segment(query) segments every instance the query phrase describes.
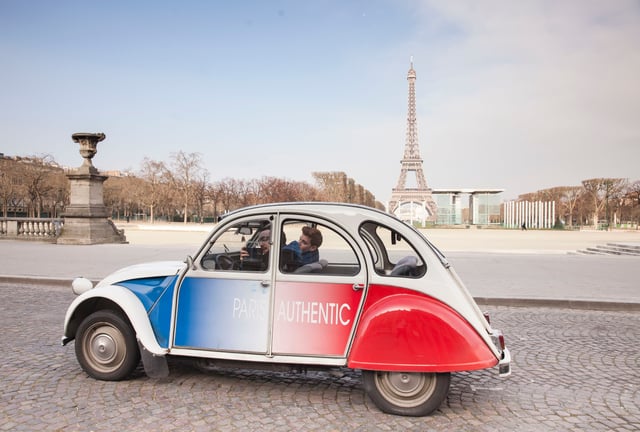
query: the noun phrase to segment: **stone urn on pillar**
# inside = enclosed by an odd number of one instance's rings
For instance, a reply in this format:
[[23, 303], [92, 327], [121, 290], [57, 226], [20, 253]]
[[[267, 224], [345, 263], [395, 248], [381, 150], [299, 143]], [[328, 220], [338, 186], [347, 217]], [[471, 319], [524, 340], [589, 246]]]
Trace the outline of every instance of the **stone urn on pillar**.
[[105, 139], [105, 133], [74, 133], [71, 139], [80, 145], [80, 153], [84, 160], [81, 166], [66, 173], [70, 183], [70, 202], [63, 213], [64, 225], [61, 234], [57, 240], [58, 244], [79, 244], [127, 243], [123, 230], [118, 230], [108, 217], [108, 213], [103, 201], [103, 183], [109, 176], [103, 175], [92, 165], [92, 159], [97, 152], [97, 143]]

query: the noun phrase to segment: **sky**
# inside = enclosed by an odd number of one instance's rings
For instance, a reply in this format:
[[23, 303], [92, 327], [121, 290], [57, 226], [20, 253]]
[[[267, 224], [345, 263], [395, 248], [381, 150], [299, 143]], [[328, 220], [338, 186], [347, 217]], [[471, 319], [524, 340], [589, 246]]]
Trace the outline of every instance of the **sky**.
[[550, 187], [580, 185], [582, 180], [598, 177], [640, 178], [640, 0], [455, 0], [180, 1], [0, 0], [0, 153], [10, 156], [52, 156], [59, 164], [77, 168], [83, 162], [71, 135], [77, 132], [105, 132], [93, 162], [98, 169], [139, 171], [144, 157], [168, 163], [175, 152], [199, 153], [213, 183], [226, 178], [251, 179], [271, 176], [313, 183], [312, 171], [343, 171], [385, 203], [398, 181], [407, 132], [408, 86], [407, 75], [412, 57], [416, 75], [417, 132], [424, 172], [429, 188], [504, 188], [504, 199]]

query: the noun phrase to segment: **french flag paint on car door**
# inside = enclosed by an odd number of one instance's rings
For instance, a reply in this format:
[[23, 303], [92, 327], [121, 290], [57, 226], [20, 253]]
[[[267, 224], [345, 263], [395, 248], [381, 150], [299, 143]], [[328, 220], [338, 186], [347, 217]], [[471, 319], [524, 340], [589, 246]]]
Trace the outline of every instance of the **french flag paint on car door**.
[[276, 286], [273, 316], [273, 338], [272, 349], [275, 354], [338, 356], [344, 355], [357, 315], [364, 289], [354, 289], [353, 279], [349, 278], [349, 283], [336, 283], [279, 281]]
[[186, 277], [179, 289], [175, 336], [175, 346], [187, 348], [262, 353], [267, 351], [270, 288], [261, 284], [259, 280], [225, 279]]

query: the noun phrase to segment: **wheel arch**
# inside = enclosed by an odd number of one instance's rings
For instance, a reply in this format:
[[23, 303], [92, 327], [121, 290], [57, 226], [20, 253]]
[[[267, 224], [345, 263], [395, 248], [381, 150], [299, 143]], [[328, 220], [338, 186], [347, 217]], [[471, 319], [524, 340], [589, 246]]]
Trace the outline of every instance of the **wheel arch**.
[[117, 285], [112, 285], [92, 289], [77, 297], [68, 308], [65, 318], [62, 342], [63, 346], [74, 339], [76, 331], [81, 322], [90, 314], [99, 310], [110, 309], [118, 313], [129, 322], [133, 329], [139, 342], [146, 350], [155, 355], [163, 355], [167, 353], [166, 349], [161, 347], [158, 343], [150, 323], [147, 312], [142, 303], [130, 290]]
[[349, 367], [370, 370], [420, 372], [448, 372], [483, 369], [495, 366], [499, 361], [483, 339], [465, 319], [449, 306], [431, 297], [406, 292], [385, 297], [365, 306], [347, 362]]

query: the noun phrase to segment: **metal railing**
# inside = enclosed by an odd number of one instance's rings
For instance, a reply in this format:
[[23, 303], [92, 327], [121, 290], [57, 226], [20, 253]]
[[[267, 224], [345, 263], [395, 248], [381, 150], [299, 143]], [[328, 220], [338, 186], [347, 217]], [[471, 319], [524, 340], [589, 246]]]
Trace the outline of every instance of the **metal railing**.
[[60, 235], [65, 220], [58, 218], [17, 218], [0, 218], [0, 239], [34, 240], [49, 241], [54, 241]]

